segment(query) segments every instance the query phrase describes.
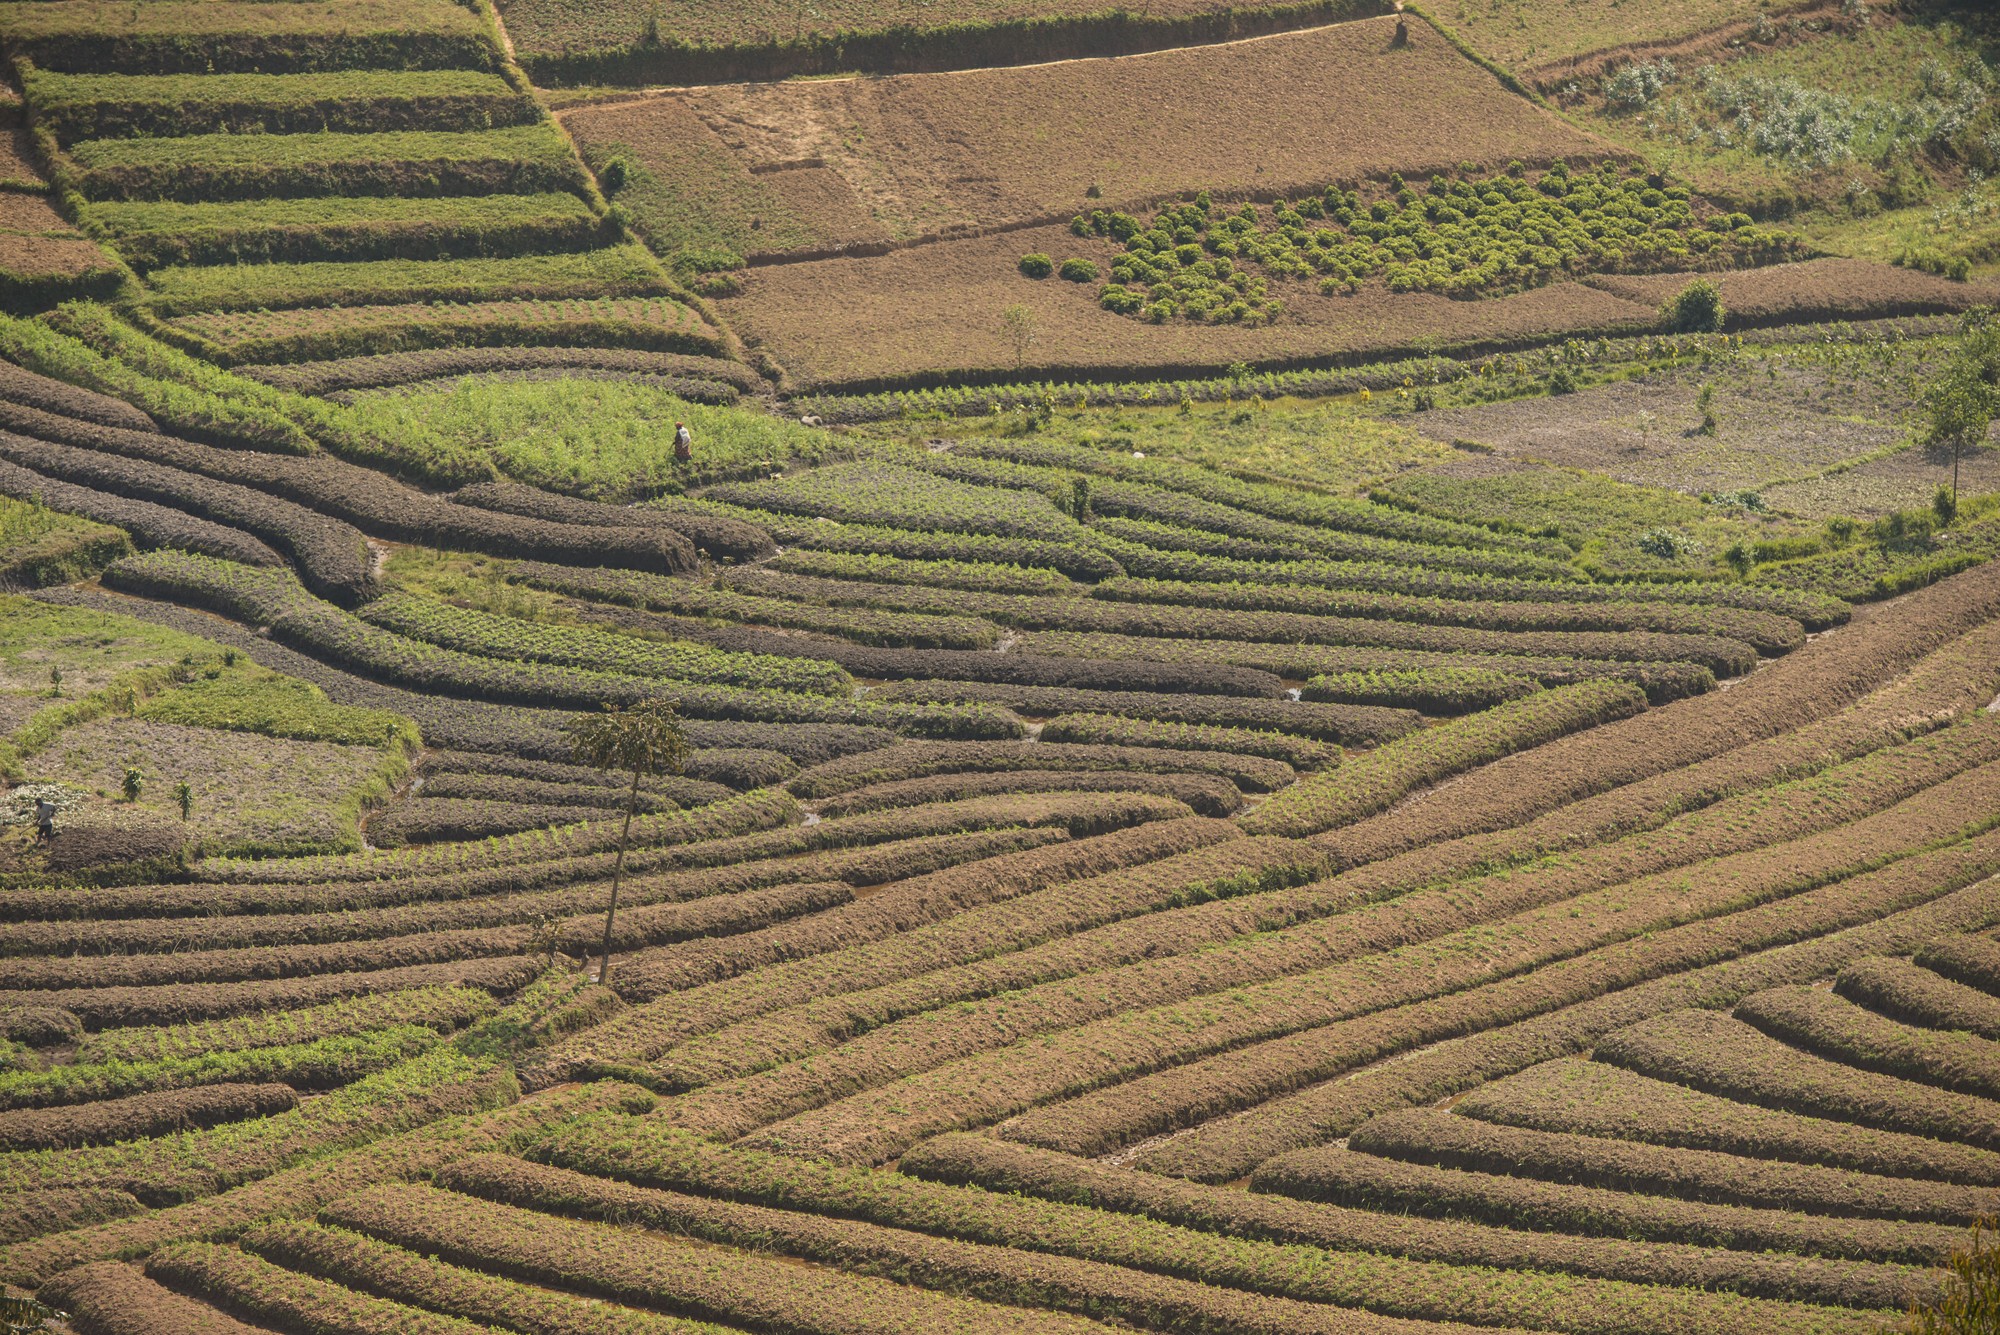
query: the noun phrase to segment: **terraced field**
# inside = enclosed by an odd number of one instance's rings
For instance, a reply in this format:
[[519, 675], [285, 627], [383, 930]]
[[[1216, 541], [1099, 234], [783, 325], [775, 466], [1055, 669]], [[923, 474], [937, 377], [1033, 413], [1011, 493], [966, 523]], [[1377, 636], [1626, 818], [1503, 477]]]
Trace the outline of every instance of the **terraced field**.
[[[1431, 15], [1351, 6], [1166, 4], [1124, 16], [1045, 3], [777, 7], [478, 0], [32, 0], [0, 5], [0, 46], [19, 91], [20, 163], [0, 166], [0, 1286], [22, 1335], [861, 1335], [1139, 1330], [1169, 1335], [1826, 1335], [1951, 1330], [2000, 1214], [2000, 501], [1991, 487], [2000, 344], [1981, 282], [1817, 252], [1778, 219], [1752, 219], [1594, 137], [1558, 78], [1635, 78], [1665, 51], [1780, 53], [1922, 19], [1698, 4], [1644, 16], [1504, 0]], [[1983, 103], [1926, 160], [1946, 175], [1982, 152]], [[23, 256], [98, 256], [46, 282]], [[944, 71], [750, 84], [739, 75]]]

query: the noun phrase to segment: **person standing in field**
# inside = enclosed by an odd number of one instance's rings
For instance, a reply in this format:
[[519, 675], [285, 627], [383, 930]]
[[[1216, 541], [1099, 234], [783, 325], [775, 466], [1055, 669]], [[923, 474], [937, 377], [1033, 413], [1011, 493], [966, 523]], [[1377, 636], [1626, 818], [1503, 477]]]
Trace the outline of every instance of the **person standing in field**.
[[676, 422], [673, 456], [676, 462], [685, 463], [692, 460], [692, 436], [684, 422]]
[[51, 843], [54, 837], [54, 824], [57, 811], [55, 803], [47, 797], [37, 799], [35, 810], [36, 843]]

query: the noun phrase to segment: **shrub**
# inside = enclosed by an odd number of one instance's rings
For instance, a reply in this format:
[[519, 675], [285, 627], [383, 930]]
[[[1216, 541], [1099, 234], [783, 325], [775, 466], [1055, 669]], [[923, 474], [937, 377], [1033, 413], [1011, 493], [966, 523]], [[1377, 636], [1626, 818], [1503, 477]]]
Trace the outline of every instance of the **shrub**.
[[1096, 281], [1100, 275], [1100, 270], [1097, 264], [1085, 258], [1071, 258], [1063, 261], [1059, 270], [1059, 277], [1071, 282], [1080, 283]]
[[1728, 314], [1717, 285], [1709, 279], [1698, 278], [1692, 280], [1661, 307], [1661, 321], [1669, 330], [1679, 333], [1715, 332], [1723, 328]]
[[1023, 275], [1032, 279], [1047, 278], [1054, 270], [1054, 263], [1048, 255], [1040, 253], [1029, 253], [1022, 256], [1018, 263], [1018, 268]]

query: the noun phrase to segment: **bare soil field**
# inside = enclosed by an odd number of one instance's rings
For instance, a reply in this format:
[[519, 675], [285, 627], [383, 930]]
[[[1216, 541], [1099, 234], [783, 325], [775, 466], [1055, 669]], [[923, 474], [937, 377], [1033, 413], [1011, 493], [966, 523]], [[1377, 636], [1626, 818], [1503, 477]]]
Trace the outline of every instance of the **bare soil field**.
[[[611, 139], [631, 144], [637, 165], [664, 176], [687, 150], [675, 126], [690, 108], [750, 172], [804, 162], [822, 163], [845, 182], [890, 238], [903, 239], [1153, 201], [1187, 190], [1270, 195], [1399, 171], [1416, 178], [1469, 161], [1480, 166], [1606, 156], [1609, 147], [1508, 91], [1423, 22], [1409, 22], [1407, 46], [1395, 46], [1396, 19], [1380, 18], [1224, 45], [1022, 68], [894, 77], [714, 86], [649, 102], [568, 114], [566, 122], [595, 162]], [[766, 209], [764, 228], [773, 240], [744, 252], [793, 248], [795, 234], [825, 230], [810, 212], [779, 218]], [[709, 202], [706, 191], [691, 190], [672, 204], [682, 215], [714, 210], [719, 232], [763, 205]], [[774, 177], [759, 176], [754, 188], [766, 194]]]
[[[1573, 331], [1630, 332], [1652, 324], [1657, 311], [1579, 283], [1567, 283], [1495, 299], [1464, 301], [1423, 293], [1392, 295], [1377, 283], [1352, 296], [1323, 296], [1305, 283], [1283, 287], [1287, 315], [1269, 326], [1146, 324], [1105, 310], [1064, 282], [1024, 280], [1014, 266], [1019, 254], [1075, 243], [1066, 228], [1053, 226], [903, 250], [879, 257], [846, 258], [754, 268], [745, 275], [743, 295], [723, 303], [726, 318], [749, 340], [759, 343], [785, 367], [793, 388], [934, 382], [939, 367], [961, 368], [968, 378], [1040, 378], [1048, 374], [1163, 375], [1240, 363], [1284, 365], [1407, 352], [1430, 340], [1440, 345], [1496, 346]], [[1018, 359], [1002, 314], [1016, 304], [1029, 311], [1034, 339]]]
[[[1829, 257], [1716, 275], [1733, 327], [1947, 313], [1991, 303], [2000, 295], [2000, 284], [1956, 282], [1918, 271], [1857, 259]], [[1685, 286], [1690, 274], [1652, 274], [1648, 275], [1592, 275], [1587, 282], [1627, 299], [1656, 306]]]

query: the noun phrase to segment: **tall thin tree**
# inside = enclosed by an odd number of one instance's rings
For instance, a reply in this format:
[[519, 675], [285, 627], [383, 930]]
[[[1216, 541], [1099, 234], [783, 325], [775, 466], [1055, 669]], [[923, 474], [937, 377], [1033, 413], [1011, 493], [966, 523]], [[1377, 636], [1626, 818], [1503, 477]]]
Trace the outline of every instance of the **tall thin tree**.
[[628, 707], [606, 706], [600, 714], [580, 716], [566, 726], [575, 758], [581, 764], [608, 771], [630, 772], [630, 784], [616, 856], [605, 925], [599, 983], [610, 983], [615, 920], [623, 868], [642, 781], [650, 776], [680, 773], [690, 749], [673, 706], [661, 700], [647, 700]]

